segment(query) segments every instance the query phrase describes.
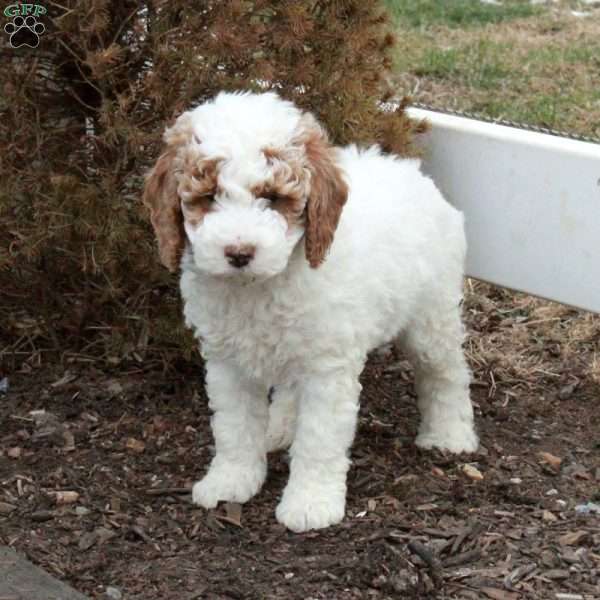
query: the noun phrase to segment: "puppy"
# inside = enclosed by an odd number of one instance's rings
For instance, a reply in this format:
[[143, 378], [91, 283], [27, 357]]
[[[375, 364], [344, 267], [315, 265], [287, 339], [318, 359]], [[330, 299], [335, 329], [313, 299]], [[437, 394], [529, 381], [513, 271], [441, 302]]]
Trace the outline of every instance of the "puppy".
[[416, 444], [423, 448], [436, 447], [454, 452], [473, 451], [478, 447], [469, 392], [470, 375], [461, 347], [464, 335], [459, 309], [466, 247], [462, 215], [445, 201], [431, 180], [419, 171], [420, 162], [383, 154], [378, 148], [333, 147], [314, 117], [274, 94], [224, 93], [181, 115], [163, 136], [167, 147], [146, 179], [144, 197], [158, 241], [161, 260], [172, 271], [180, 270], [185, 320], [201, 343], [216, 451], [206, 475], [192, 487], [194, 503], [211, 509], [220, 501], [246, 502], [259, 491], [266, 477], [268, 451], [290, 447], [290, 477], [276, 512], [277, 519], [295, 533], [339, 523], [344, 517], [349, 452], [355, 433], [361, 388], [359, 378], [369, 351], [390, 341], [398, 344], [414, 362], [421, 421]]

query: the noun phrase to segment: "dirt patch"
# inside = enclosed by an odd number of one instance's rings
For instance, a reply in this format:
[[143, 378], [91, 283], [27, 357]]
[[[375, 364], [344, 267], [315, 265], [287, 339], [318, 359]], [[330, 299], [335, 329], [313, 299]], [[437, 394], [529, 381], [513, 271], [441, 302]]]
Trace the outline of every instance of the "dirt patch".
[[[598, 598], [600, 563], [600, 515], [590, 512], [600, 500], [599, 388], [589, 367], [597, 344], [597, 317], [476, 284], [471, 287], [465, 307], [471, 333], [467, 350], [474, 369], [473, 396], [483, 448], [476, 455], [457, 457], [419, 450], [412, 444], [418, 423], [409, 363], [390, 352], [374, 353], [363, 375], [363, 400], [349, 481], [347, 516], [340, 526], [296, 536], [275, 521], [274, 511], [289, 472], [284, 454], [271, 456], [268, 480], [260, 494], [239, 511], [238, 506], [223, 506], [209, 513], [190, 504], [189, 487], [203, 473], [213, 451], [201, 368], [189, 364], [168, 375], [136, 368], [109, 373], [91, 369], [57, 373], [46, 370], [9, 374], [9, 392], [0, 397], [0, 543], [13, 547], [46, 570], [91, 597], [104, 598], [107, 585], [119, 589], [124, 598], [144, 600], [210, 598], [502, 598], [559, 598], [555, 593], [579, 594], [585, 598]], [[550, 339], [563, 323], [563, 336]]]

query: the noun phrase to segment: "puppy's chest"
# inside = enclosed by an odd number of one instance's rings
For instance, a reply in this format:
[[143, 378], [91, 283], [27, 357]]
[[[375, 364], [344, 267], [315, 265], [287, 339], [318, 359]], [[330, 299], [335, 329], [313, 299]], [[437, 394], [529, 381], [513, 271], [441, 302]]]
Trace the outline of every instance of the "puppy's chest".
[[184, 310], [187, 324], [192, 325], [201, 341], [202, 353], [205, 359], [232, 361], [244, 370], [249, 376], [272, 383], [289, 378], [289, 371], [298, 369], [307, 343], [306, 336], [308, 328], [306, 316], [293, 299], [258, 293], [250, 290], [244, 293], [243, 289], [214, 295], [207, 290], [198, 290], [198, 295], [191, 300], [187, 299]]

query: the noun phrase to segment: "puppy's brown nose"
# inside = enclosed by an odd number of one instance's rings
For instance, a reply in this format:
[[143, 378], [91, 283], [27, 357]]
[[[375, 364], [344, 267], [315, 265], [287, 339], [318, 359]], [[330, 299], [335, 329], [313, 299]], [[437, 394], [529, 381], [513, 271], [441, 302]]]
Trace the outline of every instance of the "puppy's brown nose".
[[241, 246], [229, 246], [225, 247], [224, 252], [228, 262], [232, 267], [241, 268], [249, 264], [253, 258], [255, 253], [255, 247], [250, 245], [243, 245]]

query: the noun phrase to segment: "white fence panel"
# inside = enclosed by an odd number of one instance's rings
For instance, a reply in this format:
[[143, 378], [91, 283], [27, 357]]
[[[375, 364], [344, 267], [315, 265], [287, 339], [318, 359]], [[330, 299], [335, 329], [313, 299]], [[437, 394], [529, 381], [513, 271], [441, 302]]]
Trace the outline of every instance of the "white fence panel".
[[415, 108], [410, 108], [408, 113], [415, 118], [428, 118], [433, 129], [427, 136], [423, 170], [432, 176], [449, 201], [465, 213], [468, 242], [467, 273], [472, 277], [595, 312], [600, 312], [600, 145], [543, 134]]

